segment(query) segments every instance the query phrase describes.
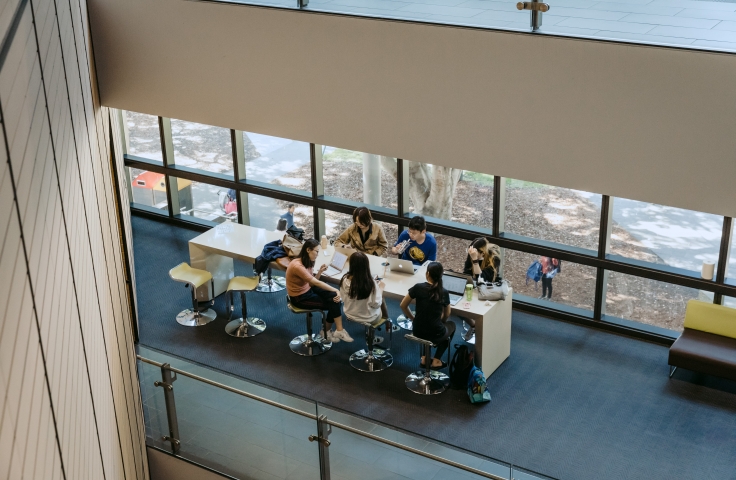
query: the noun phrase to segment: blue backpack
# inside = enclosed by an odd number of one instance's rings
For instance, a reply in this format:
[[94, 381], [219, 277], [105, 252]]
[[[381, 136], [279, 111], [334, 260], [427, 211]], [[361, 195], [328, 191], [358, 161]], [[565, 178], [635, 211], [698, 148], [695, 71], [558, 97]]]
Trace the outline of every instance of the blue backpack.
[[528, 285], [529, 280], [534, 280], [535, 284], [541, 280], [542, 276], [542, 267], [541, 263], [536, 259], [528, 268], [526, 274], [526, 285]]
[[474, 404], [479, 403], [491, 402], [491, 396], [487, 389], [486, 379], [482, 371], [477, 367], [473, 367], [469, 375], [467, 392], [469, 397], [470, 402]]

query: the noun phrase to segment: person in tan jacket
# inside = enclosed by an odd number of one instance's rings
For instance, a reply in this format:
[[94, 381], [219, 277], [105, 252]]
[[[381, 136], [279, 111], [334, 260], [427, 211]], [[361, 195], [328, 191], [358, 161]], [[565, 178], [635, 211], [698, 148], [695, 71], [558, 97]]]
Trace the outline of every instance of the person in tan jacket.
[[386, 252], [388, 245], [383, 229], [380, 225], [374, 223], [369, 209], [365, 207], [359, 207], [354, 210], [353, 215], [354, 223], [342, 232], [335, 242], [335, 246], [348, 246], [370, 255], [382, 256]]

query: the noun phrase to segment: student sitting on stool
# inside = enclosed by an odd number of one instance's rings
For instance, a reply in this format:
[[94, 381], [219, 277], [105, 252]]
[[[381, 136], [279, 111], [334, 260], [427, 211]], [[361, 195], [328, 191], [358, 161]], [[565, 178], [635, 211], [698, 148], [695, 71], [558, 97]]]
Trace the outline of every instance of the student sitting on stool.
[[343, 300], [343, 310], [346, 316], [354, 321], [362, 323], [371, 323], [380, 318], [388, 318], [388, 311], [383, 297], [384, 283], [371, 277], [369, 260], [364, 252], [354, 252], [349, 259], [349, 270], [342, 278], [340, 282], [340, 295]]
[[[337, 289], [319, 280], [320, 276], [329, 267], [323, 264], [316, 275], [312, 271], [319, 252], [320, 246], [318, 241], [314, 239], [307, 239], [303, 245], [299, 256], [290, 262], [286, 272], [286, 288], [292, 304], [298, 308], [326, 310], [328, 314], [327, 323], [327, 339], [334, 343], [341, 341], [352, 342], [352, 337], [343, 328], [341, 310], [341, 298]], [[336, 326], [336, 330], [332, 331], [331, 329], [333, 322]]]
[[[403, 299], [400, 306], [405, 316], [413, 321], [413, 335], [419, 338], [430, 341], [438, 346], [431, 364], [431, 368], [443, 368], [447, 365], [440, 359], [449, 346], [456, 329], [454, 322], [448, 320], [451, 311], [449, 293], [442, 285], [443, 266], [437, 262], [433, 262], [428, 265], [426, 275], [426, 282], [417, 284], [409, 289], [408, 293]], [[416, 315], [412, 315], [408, 307], [414, 298], [416, 301]], [[422, 356], [421, 365], [425, 366], [426, 358]]]

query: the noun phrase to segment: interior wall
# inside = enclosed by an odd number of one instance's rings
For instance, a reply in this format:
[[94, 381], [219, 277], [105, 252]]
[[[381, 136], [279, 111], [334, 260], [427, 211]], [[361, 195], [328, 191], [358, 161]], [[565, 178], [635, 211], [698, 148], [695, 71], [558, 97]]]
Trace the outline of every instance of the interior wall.
[[111, 154], [109, 109], [99, 106], [85, 0], [9, 0], [0, 4], [0, 113], [2, 120], [0, 147], [0, 478], [79, 479], [148, 479], [144, 429], [133, 345], [130, 304], [126, 288], [121, 243], [121, 221], [115, 209]]
[[102, 102], [107, 106], [391, 156], [724, 215], [736, 216], [736, 158], [736, 88], [736, 59], [735, 55], [433, 25], [186, 0], [90, 0]]

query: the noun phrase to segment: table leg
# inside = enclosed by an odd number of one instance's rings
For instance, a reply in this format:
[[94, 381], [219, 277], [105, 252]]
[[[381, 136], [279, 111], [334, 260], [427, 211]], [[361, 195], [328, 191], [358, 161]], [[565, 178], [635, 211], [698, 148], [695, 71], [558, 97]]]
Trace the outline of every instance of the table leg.
[[[189, 243], [190, 263], [192, 267], [208, 271], [213, 275], [214, 285], [214, 297], [215, 297], [226, 291], [229, 281], [234, 277], [234, 263], [232, 258], [204, 251], [197, 246]], [[205, 301], [211, 299], [209, 292], [209, 283], [197, 289], [197, 301]]]
[[476, 320], [476, 332], [475, 355], [476, 363], [488, 378], [510, 355], [511, 318], [512, 310], [512, 292], [510, 292], [505, 300], [499, 302], [484, 315], [483, 320]]

